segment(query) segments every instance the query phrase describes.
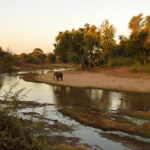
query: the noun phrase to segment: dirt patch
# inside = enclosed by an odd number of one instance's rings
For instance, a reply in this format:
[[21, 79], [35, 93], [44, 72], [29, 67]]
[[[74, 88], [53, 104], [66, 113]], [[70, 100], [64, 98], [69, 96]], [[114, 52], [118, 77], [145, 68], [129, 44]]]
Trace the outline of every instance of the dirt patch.
[[37, 82], [36, 78], [34, 77], [38, 76], [38, 74], [32, 73], [27, 73], [29, 74], [24, 74], [20, 77], [22, 78], [26, 81], [33, 82]]

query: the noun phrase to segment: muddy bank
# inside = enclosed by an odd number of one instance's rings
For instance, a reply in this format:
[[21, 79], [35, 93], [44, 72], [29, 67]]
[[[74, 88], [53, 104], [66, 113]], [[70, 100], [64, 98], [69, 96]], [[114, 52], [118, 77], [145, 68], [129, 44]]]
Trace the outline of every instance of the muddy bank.
[[[3, 130], [3, 136], [1, 136], [1, 140], [4, 145], [4, 137], [8, 134], [5, 135], [6, 132], [10, 130], [12, 132], [8, 132], [14, 135], [13, 136], [13, 137], [16, 141], [17, 137], [15, 136], [22, 136], [24, 131], [20, 132], [19, 130], [19, 133], [17, 129], [13, 130], [14, 124], [16, 125], [15, 128], [19, 128], [20, 131], [22, 127], [22, 130], [25, 130], [25, 137], [27, 137], [30, 141], [29, 136], [27, 130], [33, 134], [34, 138], [35, 141], [40, 140], [37, 142], [42, 142], [46, 145], [47, 149], [56, 150], [60, 150], [64, 149], [71, 150], [88, 150], [89, 146], [86, 144], [80, 144], [80, 139], [76, 137], [67, 137], [62, 133], [67, 132], [72, 132], [73, 130], [72, 126], [67, 125], [56, 120], [50, 118], [43, 112], [43, 114], [40, 112], [29, 111], [28, 109], [43, 107], [44, 111], [44, 108], [50, 106], [51, 108], [51, 105], [46, 103], [43, 104], [32, 101], [12, 101], [0, 100], [0, 106], [5, 106], [5, 109], [7, 109], [6, 113], [5, 115], [5, 110], [3, 112], [2, 109], [0, 113], [1, 117], [1, 120], [0, 129]], [[9, 113], [9, 109], [11, 113], [11, 114], [8, 119], [7, 117], [6, 119], [6, 114]], [[10, 137], [8, 135], [7, 140], [11, 143]], [[22, 138], [19, 137], [19, 141], [22, 142]], [[7, 123], [7, 119], [12, 121]], [[3, 145], [0, 145], [0, 149], [1, 147], [3, 150]], [[4, 130], [4, 129], [6, 125], [6, 130]], [[18, 117], [17, 113], [18, 114], [20, 115]], [[17, 134], [15, 131], [16, 130]]]
[[3, 104], [7, 106], [8, 105], [7, 109], [9, 107], [10, 108], [14, 108], [14, 107], [18, 109], [30, 108], [43, 107], [54, 105], [54, 104], [43, 103], [43, 104], [33, 101], [12, 101], [0, 100], [0, 104]]
[[142, 141], [136, 140], [132, 138], [126, 137], [122, 137], [118, 135], [109, 133], [102, 133], [101, 135], [106, 138], [110, 139], [110, 140], [122, 143], [122, 145], [126, 146], [133, 150], [148, 150], [150, 146], [150, 144]]
[[20, 71], [28, 71], [40, 69], [49, 69], [64, 68], [68, 68], [70, 67], [75, 68], [79, 67], [79, 66], [72, 64], [54, 63], [56, 64], [46, 63], [39, 64], [25, 63], [20, 63], [19, 65], [15, 66], [11, 64], [7, 65], [9, 64], [0, 64], [0, 73], [8, 73]]
[[143, 125], [139, 125], [126, 118], [125, 118], [122, 116], [118, 116], [111, 114], [113, 113], [105, 112], [100, 112], [96, 113], [89, 110], [78, 108], [65, 108], [60, 110], [63, 114], [69, 116], [74, 119], [86, 125], [91, 126], [95, 128], [99, 128], [106, 131], [120, 131], [134, 135], [142, 136], [143, 137], [150, 138], [150, 135], [149, 126], [145, 126], [143, 123]]

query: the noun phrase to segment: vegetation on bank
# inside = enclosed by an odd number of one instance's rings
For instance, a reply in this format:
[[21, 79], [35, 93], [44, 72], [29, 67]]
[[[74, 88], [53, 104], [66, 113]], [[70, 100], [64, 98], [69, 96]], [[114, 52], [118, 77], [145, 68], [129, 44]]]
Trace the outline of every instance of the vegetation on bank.
[[25, 95], [21, 92], [23, 92], [23, 88], [19, 90], [15, 93], [12, 92], [12, 86], [7, 93], [1, 98], [2, 100], [0, 104], [0, 149], [5, 150], [18, 150], [22, 149], [27, 150], [31, 150], [29, 149], [35, 150], [46, 149], [46, 145], [42, 143], [44, 142], [45, 144], [43, 137], [39, 135], [40, 136], [36, 136], [36, 134], [40, 134], [40, 130], [42, 126], [42, 124], [40, 124], [40, 122], [35, 123], [31, 120], [23, 120], [18, 114], [18, 106], [19, 106], [18, 102], [23, 99], [21, 98]]
[[31, 68], [35, 68], [33, 67], [38, 66], [43, 64], [47, 64], [51, 63], [51, 64], [55, 63], [56, 59], [55, 55], [51, 53], [47, 54], [44, 54], [43, 50], [42, 50], [39, 48], [35, 48], [32, 53], [27, 54], [25, 53], [19, 54], [21, 55], [14, 54], [8, 50], [6, 51], [4, 51], [0, 46], [0, 72], [8, 72], [17, 71], [21, 69], [19, 68], [31, 66]]
[[150, 60], [149, 56], [150, 46], [150, 16], [143, 17], [143, 14], [139, 14], [139, 15], [132, 17], [129, 23], [130, 35], [127, 37], [123, 35], [119, 35], [119, 41], [117, 44], [115, 37], [115, 31], [116, 31], [115, 27], [106, 20], [98, 27], [94, 25], [87, 24], [82, 28], [76, 29], [78, 30], [72, 29], [71, 31], [67, 30], [63, 32], [61, 32], [57, 35], [55, 45], [54, 54], [59, 57], [59, 59], [66, 63], [70, 62], [82, 64], [84, 66], [98, 66], [102, 65], [111, 66], [116, 66], [131, 65], [139, 63], [143, 65], [148, 64]]
[[124, 118], [123, 115], [127, 115], [138, 118], [139, 115], [140, 117], [140, 119], [145, 119], [145, 116], [149, 118], [150, 118], [150, 116], [149, 114], [146, 116], [146, 112], [140, 113], [126, 113], [121, 115], [121, 112], [119, 115], [119, 113], [117, 114], [109, 112], [100, 112], [92, 110], [88, 110], [83, 108], [65, 108], [59, 110], [65, 115], [69, 116], [74, 119], [86, 125], [90, 126], [104, 130], [109, 131], [120, 131], [131, 134], [136, 135], [142, 136], [143, 137], [150, 138], [150, 130], [149, 132], [150, 127], [150, 123], [147, 124], [147, 123], [140, 125], [139, 125], [132, 121], [132, 119]]
[[[72, 131], [71, 127], [64, 124], [62, 124], [55, 120], [50, 119], [45, 117], [45, 110], [43, 114], [39, 114], [33, 111], [34, 112], [24, 112], [24, 115], [29, 115], [31, 119], [23, 119], [20, 114], [18, 110], [30, 107], [31, 108], [41, 107], [48, 106], [45, 104], [40, 104], [35, 102], [29, 101], [22, 101], [26, 93], [23, 88], [14, 93], [13, 91], [14, 85], [5, 93], [5, 95], [1, 97], [0, 104], [0, 149], [3, 150], [60, 150], [64, 149], [73, 150], [87, 150], [87, 148], [83, 146], [77, 146], [78, 139], [74, 138], [70, 138], [64, 137], [60, 134], [63, 132], [68, 131]], [[58, 136], [54, 136], [50, 134], [54, 132], [59, 134]], [[48, 123], [48, 120], [55, 122], [52, 125]], [[76, 146], [71, 146], [70, 142], [71, 143], [72, 143]]]
[[19, 55], [13, 54], [9, 52], [5, 52], [1, 47], [0, 49], [0, 72], [13, 70], [16, 68], [13, 66], [17, 66], [23, 63], [29, 63], [38, 65], [42, 63], [52, 63], [59, 62], [80, 64], [83, 68], [88, 67], [101, 66], [101, 65], [110, 67], [117, 66], [131, 65], [133, 68], [131, 71], [135, 73], [139, 71], [141, 65], [147, 65], [147, 72], [150, 73], [150, 57], [149, 53], [150, 49], [150, 16], [144, 17], [142, 13], [136, 16], [133, 16], [129, 22], [130, 35], [128, 36], [120, 35], [117, 42], [115, 36], [116, 29], [114, 25], [110, 24], [108, 20], [103, 21], [100, 26], [91, 25], [87, 23], [82, 28], [76, 29], [68, 30], [61, 32], [56, 36], [56, 40], [54, 44], [54, 48], [53, 53], [45, 54], [41, 48], [35, 48], [30, 54], [23, 53]]

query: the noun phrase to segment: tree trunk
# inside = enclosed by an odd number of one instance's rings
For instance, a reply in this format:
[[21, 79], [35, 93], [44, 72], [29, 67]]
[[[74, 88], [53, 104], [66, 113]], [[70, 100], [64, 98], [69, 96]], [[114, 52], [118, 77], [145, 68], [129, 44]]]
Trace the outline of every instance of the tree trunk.
[[147, 63], [146, 51], [142, 50], [141, 53], [139, 50], [139, 55], [141, 59], [143, 64], [146, 65]]

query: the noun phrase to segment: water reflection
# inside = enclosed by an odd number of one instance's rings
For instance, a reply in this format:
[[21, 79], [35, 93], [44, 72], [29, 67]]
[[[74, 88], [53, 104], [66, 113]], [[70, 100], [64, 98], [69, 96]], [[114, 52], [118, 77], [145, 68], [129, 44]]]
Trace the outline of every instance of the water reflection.
[[[139, 94], [124, 92], [115, 92], [103, 90], [95, 89], [78, 88], [59, 86], [53, 86], [46, 84], [27, 82], [22, 79], [19, 78], [20, 75], [14, 74], [3, 74], [1, 75], [0, 76], [0, 81], [2, 81], [2, 85], [0, 88], [0, 96], [3, 95], [3, 90], [8, 90], [11, 84], [16, 82], [18, 83], [16, 89], [16, 90], [22, 88], [26, 87], [27, 89], [31, 89], [30, 93], [27, 95], [26, 100], [39, 100], [39, 102], [44, 103], [48, 103], [55, 104], [59, 106], [70, 106], [75, 107], [75, 106], [79, 107], [81, 106], [87, 108], [92, 108], [102, 110], [142, 110], [140, 111], [146, 110], [150, 110], [150, 94]], [[83, 126], [74, 121], [69, 118], [64, 116], [58, 111], [57, 112], [57, 107], [53, 106], [49, 106], [48, 111], [49, 118], [58, 120], [69, 125], [73, 124], [74, 125], [78, 124], [80, 126], [71, 133], [66, 133], [67, 136], [80, 138], [85, 142], [95, 147], [91, 149], [100, 149], [96, 147], [98, 146], [105, 150], [109, 150], [113, 149], [118, 150], [128, 149], [128, 148], [121, 145], [121, 143], [111, 141], [106, 138], [102, 137], [99, 133], [101, 132], [101, 130], [92, 128], [90, 127]], [[42, 108], [36, 108], [34, 111], [36, 112], [40, 112]], [[20, 110], [24, 112], [27, 111], [33, 111], [32, 109], [31, 107], [30, 109], [24, 110]]]
[[2, 87], [3, 81], [3, 79], [0, 75], [0, 89]]
[[55, 97], [55, 100], [57, 105], [66, 106], [80, 106], [84, 107], [93, 108], [101, 110], [134, 110], [134, 111], [138, 110], [145, 111], [149, 111], [150, 109], [150, 94], [146, 94], [122, 92], [115, 92], [102, 90], [96, 89], [88, 89], [82, 88], [68, 87], [54, 86], [53, 89]]
[[19, 78], [19, 75], [15, 74], [1, 74], [0, 76], [0, 80], [2, 84], [0, 88], [0, 96], [4, 94], [4, 90], [8, 90], [11, 84], [13, 83], [17, 83], [17, 85], [16, 90], [22, 88], [26, 87], [28, 90], [31, 89], [31, 91], [26, 99], [27, 100], [37, 100], [37, 99], [41, 102], [45, 102], [49, 103], [56, 104], [59, 106], [74, 106], [78, 107], [79, 106], [101, 110], [130, 110], [137, 111], [135, 110], [146, 111], [150, 111], [150, 94], [146, 94], [123, 92], [116, 92], [104, 90], [96, 89], [76, 88], [75, 87], [55, 86], [48, 85], [46, 84], [27, 82]]

